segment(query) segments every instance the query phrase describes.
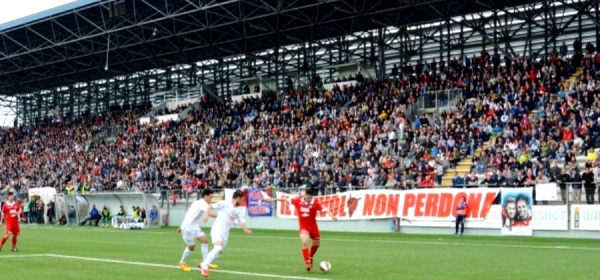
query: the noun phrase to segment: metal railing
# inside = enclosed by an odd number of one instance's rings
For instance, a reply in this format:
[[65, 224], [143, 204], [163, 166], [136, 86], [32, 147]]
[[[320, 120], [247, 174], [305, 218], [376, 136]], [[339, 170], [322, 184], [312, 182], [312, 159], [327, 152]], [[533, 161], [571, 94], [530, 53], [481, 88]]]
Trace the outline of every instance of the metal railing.
[[463, 93], [463, 89], [447, 89], [449, 90], [426, 91], [422, 94], [416, 102], [415, 101], [416, 110], [441, 109], [451, 110], [457, 106], [458, 99], [462, 97]]

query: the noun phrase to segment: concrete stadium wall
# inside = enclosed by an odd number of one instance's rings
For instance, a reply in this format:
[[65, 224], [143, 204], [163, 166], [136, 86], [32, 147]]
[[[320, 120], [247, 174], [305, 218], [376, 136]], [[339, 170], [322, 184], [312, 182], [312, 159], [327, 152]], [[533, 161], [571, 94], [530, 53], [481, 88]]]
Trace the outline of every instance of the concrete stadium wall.
[[[343, 232], [372, 233], [411, 234], [453, 235], [454, 231], [454, 226], [442, 227], [423, 227], [409, 226], [404, 222], [400, 222], [400, 232], [394, 232], [392, 226], [392, 221], [387, 218], [382, 220], [343, 221], [331, 222], [320, 222], [319, 226], [322, 231]], [[298, 231], [298, 222], [294, 219], [283, 219], [272, 217], [247, 217], [247, 224], [250, 229], [262, 229], [285, 230]], [[584, 231], [580, 230], [576, 231], [571, 230], [565, 231], [541, 230], [533, 230], [533, 237], [575, 238], [587, 238], [600, 239], [600, 232], [596, 231]], [[471, 228], [465, 227], [465, 235], [484, 236], [501, 236], [501, 229], [493, 229]], [[168, 226], [176, 227], [180, 225], [185, 213], [184, 208], [174, 208], [169, 210]], [[206, 230], [212, 225], [213, 219], [210, 219], [208, 223], [202, 227]], [[513, 238], [508, 235], [507, 238]]]

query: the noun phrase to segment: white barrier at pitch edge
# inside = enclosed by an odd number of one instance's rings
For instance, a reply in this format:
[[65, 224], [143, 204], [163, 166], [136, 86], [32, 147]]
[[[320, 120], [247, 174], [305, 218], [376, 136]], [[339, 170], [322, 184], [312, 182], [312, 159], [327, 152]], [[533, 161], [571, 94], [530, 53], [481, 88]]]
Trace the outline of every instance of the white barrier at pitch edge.
[[571, 205], [571, 230], [600, 230], [600, 205]]
[[[533, 206], [532, 217], [532, 223], [531, 225], [533, 230], [560, 230], [564, 231], [568, 230], [568, 209], [566, 205], [550, 206], [547, 205], [543, 206]], [[466, 219], [465, 227], [468, 228], [491, 229], [500, 229], [502, 226], [502, 207], [499, 205], [492, 205], [485, 219], [477, 221]], [[454, 223], [449, 221], [432, 221], [406, 220], [402, 222], [402, 226], [409, 227], [450, 227], [454, 226]], [[600, 221], [595, 229], [600, 231]], [[600, 204], [596, 209], [596, 211], [600, 210]]]

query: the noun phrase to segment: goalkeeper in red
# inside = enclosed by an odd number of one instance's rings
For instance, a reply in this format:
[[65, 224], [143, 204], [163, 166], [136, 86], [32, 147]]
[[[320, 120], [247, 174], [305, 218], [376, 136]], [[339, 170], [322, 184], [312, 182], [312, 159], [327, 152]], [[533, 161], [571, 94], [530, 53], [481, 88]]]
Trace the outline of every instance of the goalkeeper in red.
[[[303, 196], [299, 196], [291, 199], [288, 202], [295, 207], [296, 213], [298, 214], [299, 226], [299, 232], [302, 245], [302, 252], [305, 262], [307, 271], [311, 270], [313, 266], [313, 258], [320, 245], [320, 233], [316, 219], [317, 213], [320, 212], [326, 212], [335, 222], [338, 219], [316, 199], [314, 197], [315, 190], [311, 188], [307, 188]], [[310, 238], [312, 242], [310, 249], [308, 247], [308, 242]], [[284, 199], [275, 199], [278, 201], [284, 201]]]
[[2, 216], [0, 219], [0, 227], [4, 223], [6, 223], [5, 233], [0, 242], [0, 251], [10, 236], [12, 235], [12, 246], [11, 251], [18, 252], [18, 250], [16, 246], [17, 242], [17, 237], [20, 233], [19, 222], [19, 218], [22, 212], [22, 208], [20, 204], [15, 201], [14, 193], [10, 192], [8, 194], [8, 200], [2, 207]]

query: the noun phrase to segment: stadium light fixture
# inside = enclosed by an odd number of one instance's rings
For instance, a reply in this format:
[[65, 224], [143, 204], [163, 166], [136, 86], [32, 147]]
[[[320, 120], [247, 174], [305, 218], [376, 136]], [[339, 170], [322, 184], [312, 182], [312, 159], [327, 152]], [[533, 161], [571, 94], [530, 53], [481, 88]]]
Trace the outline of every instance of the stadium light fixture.
[[106, 58], [105, 66], [104, 70], [107, 71], [108, 71], [109, 56], [110, 46], [111, 41], [110, 38], [110, 33], [108, 33], [107, 43]]

